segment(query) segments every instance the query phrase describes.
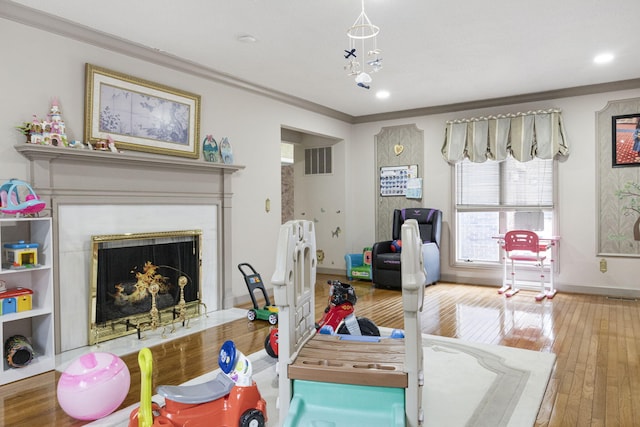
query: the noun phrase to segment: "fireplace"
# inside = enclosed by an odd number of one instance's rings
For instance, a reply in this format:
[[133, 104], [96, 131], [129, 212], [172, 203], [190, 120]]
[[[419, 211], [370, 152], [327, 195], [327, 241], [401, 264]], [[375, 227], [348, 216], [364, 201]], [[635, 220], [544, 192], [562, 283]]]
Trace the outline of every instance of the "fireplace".
[[91, 318], [89, 337], [92, 344], [137, 332], [139, 336], [147, 330], [151, 330], [171, 324], [182, 323], [199, 314], [200, 305], [201, 229], [165, 232], [92, 236], [92, 273], [90, 307]]
[[38, 194], [47, 204], [46, 213], [50, 212], [53, 219], [55, 324], [57, 353], [88, 345], [90, 341], [89, 334], [92, 314], [89, 309], [92, 258], [91, 237], [96, 235], [136, 233], [177, 230], [202, 230], [201, 302], [205, 304], [208, 312], [233, 307], [232, 274], [235, 269], [231, 262], [232, 246], [232, 175], [245, 167], [240, 165], [231, 165], [141, 153], [114, 153], [91, 150], [63, 149], [32, 144], [21, 144], [13, 147], [29, 160], [29, 180]]

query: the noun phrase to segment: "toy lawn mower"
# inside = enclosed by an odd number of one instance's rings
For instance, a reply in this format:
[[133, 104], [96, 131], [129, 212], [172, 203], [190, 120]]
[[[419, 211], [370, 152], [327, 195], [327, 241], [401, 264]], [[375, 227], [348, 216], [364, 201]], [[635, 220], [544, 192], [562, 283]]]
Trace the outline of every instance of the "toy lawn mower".
[[[266, 320], [272, 325], [278, 324], [278, 311], [277, 307], [272, 305], [269, 298], [261, 277], [251, 265], [247, 263], [241, 263], [237, 267], [243, 275], [246, 283], [253, 306], [254, 307], [247, 312], [247, 317], [250, 321], [254, 321], [255, 319]], [[265, 304], [262, 308], [259, 307], [254, 292], [258, 289], [262, 292]]]

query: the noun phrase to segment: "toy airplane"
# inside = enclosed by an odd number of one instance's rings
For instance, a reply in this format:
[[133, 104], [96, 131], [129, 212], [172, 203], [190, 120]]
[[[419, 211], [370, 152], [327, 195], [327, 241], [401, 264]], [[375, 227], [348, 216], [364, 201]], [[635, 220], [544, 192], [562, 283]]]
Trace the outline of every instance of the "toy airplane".
[[343, 51], [347, 54], [343, 57], [347, 59], [352, 56], [355, 58], [356, 56], [355, 51], [356, 53], [356, 49], [354, 48], [350, 50], [345, 50]]
[[357, 86], [361, 87], [365, 89], [370, 89], [370, 86], [365, 84], [361, 82], [359, 82], [358, 84], [357, 82]]
[[[30, 185], [23, 181], [15, 179], [11, 179], [0, 187], [0, 212], [4, 214], [27, 215], [37, 214], [45, 208], [46, 203], [40, 199]], [[22, 195], [27, 193], [23, 200]]]

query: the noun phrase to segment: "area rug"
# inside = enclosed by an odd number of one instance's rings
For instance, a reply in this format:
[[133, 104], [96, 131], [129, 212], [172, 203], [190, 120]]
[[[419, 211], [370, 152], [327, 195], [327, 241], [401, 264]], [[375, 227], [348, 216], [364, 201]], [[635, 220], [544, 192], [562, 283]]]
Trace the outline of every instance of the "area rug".
[[[524, 350], [492, 345], [472, 344], [455, 339], [423, 335], [425, 382], [423, 391], [424, 425], [429, 427], [488, 426], [494, 427], [505, 426], [521, 427], [534, 425], [555, 360], [555, 354]], [[264, 352], [260, 351], [249, 356], [253, 364], [254, 378], [263, 397], [267, 401], [268, 415], [268, 426], [281, 426], [276, 407], [278, 389], [275, 361]], [[89, 425], [95, 426], [127, 426], [129, 414], [136, 404]], [[217, 370], [192, 380], [184, 384], [196, 384], [216, 378]], [[381, 327], [383, 336], [390, 331]], [[162, 401], [158, 395], [153, 400]]]

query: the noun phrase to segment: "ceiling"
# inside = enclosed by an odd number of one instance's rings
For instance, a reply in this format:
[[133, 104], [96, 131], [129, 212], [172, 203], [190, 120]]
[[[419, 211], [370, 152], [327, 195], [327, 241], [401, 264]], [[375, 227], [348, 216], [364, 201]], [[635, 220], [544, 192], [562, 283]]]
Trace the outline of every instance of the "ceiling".
[[[369, 90], [358, 86], [345, 70], [344, 49], [350, 47], [346, 32], [362, 11], [361, 0], [123, 0], [96, 1], [84, 0], [51, 1], [47, 0], [13, 0], [17, 4], [27, 6], [192, 62], [271, 91], [287, 94], [354, 117], [516, 96], [640, 78], [640, 58], [636, 20], [640, 13], [639, 0], [541, 0], [525, 2], [510, 0], [475, 1], [471, 0], [430, 1], [420, 0], [364, 0], [364, 8], [371, 22], [381, 28], [377, 41], [383, 68], [373, 76]], [[594, 64], [594, 55], [611, 52], [615, 57], [611, 64]], [[391, 94], [386, 100], [376, 99], [377, 90], [386, 90]], [[237, 41], [242, 34], [255, 37], [255, 43]]]

